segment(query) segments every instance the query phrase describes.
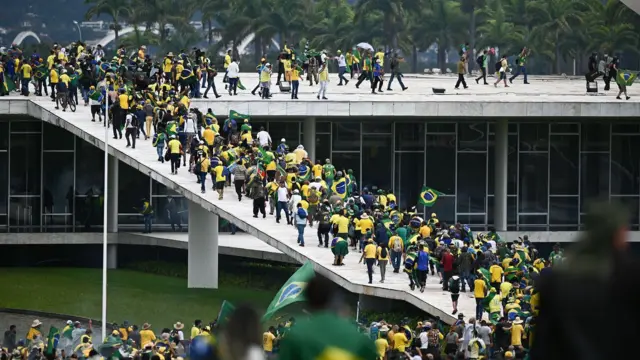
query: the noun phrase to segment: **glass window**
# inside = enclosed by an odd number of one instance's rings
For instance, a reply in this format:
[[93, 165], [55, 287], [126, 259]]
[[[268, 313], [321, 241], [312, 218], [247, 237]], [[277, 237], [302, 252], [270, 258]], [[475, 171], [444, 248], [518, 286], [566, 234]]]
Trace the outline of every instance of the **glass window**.
[[73, 232], [73, 224], [72, 215], [51, 215], [43, 214], [42, 225], [42, 231], [51, 233], [66, 232]]
[[610, 123], [606, 122], [588, 122], [581, 125], [581, 145], [583, 151], [609, 151], [610, 129]]
[[520, 141], [520, 151], [544, 151], [548, 150], [548, 135], [549, 125], [545, 123], [521, 123], [519, 131]]
[[0, 214], [6, 214], [8, 205], [8, 178], [9, 174], [8, 167], [8, 152], [0, 152]]
[[427, 141], [426, 166], [426, 177], [425, 182], [427, 186], [449, 195], [455, 194], [455, 172], [447, 169], [451, 169], [455, 166], [456, 154], [456, 136], [453, 134], [427, 134]]
[[396, 189], [394, 190], [401, 209], [406, 209], [415, 205], [420, 195], [424, 181], [424, 153], [400, 153], [396, 155], [396, 169], [395, 173], [396, 179], [395, 183]]
[[431, 134], [432, 133], [455, 133], [456, 131], [456, 123], [454, 122], [451, 122], [447, 123], [429, 123], [427, 126], [427, 133]]
[[171, 197], [170, 201], [168, 197], [153, 197], [152, 205], [154, 210], [154, 222], [161, 224], [171, 224], [173, 219], [174, 226], [182, 225], [182, 226], [186, 225], [188, 218], [188, 201], [182, 197]]
[[425, 220], [429, 217], [431, 213], [436, 213], [437, 217], [440, 221], [449, 224], [454, 224], [455, 218], [455, 196], [440, 196], [432, 207], [425, 207]]
[[640, 191], [640, 185], [639, 181], [640, 173], [640, 143], [638, 137], [624, 136], [613, 136], [611, 147], [611, 195], [637, 195]]
[[551, 123], [550, 125], [551, 129], [551, 133], [573, 133], [578, 134], [579, 130], [579, 124], [575, 123]]
[[[472, 230], [476, 231], [481, 230], [483, 230], [485, 223], [485, 215], [458, 215], [457, 222], [462, 224], [475, 225], [477, 225], [476, 226], [472, 226]], [[477, 226], [479, 225], [482, 225], [482, 227]]]
[[39, 195], [41, 186], [41, 134], [14, 134], [11, 136], [10, 163], [10, 177], [11, 195]]
[[375, 121], [367, 121], [362, 123], [362, 134], [390, 134], [392, 131], [392, 123], [385, 120], [377, 120]]
[[[507, 191], [509, 195], [516, 195], [517, 191], [517, 182], [518, 177], [517, 168], [518, 164], [517, 139], [517, 135], [508, 135], [508, 154], [507, 177]], [[493, 195], [495, 186], [495, 135], [490, 133], [489, 138], [488, 165], [488, 194]]]
[[583, 153], [581, 156], [581, 193], [580, 191], [582, 212], [586, 210], [585, 206], [590, 199], [603, 198], [609, 198], [609, 154], [599, 153]]
[[457, 213], [485, 213], [486, 185], [486, 153], [459, 153], [457, 165]]
[[550, 152], [549, 156], [550, 166], [550, 172], [549, 193], [557, 195], [577, 195], [579, 192], [579, 137], [576, 135], [552, 135], [550, 138]]
[[424, 136], [425, 127], [425, 123], [407, 123], [397, 122], [395, 125], [395, 150], [409, 150], [424, 151], [424, 144], [425, 134]]
[[355, 177], [357, 181], [359, 187], [363, 187], [367, 185], [362, 183], [362, 179], [360, 175], [360, 153], [344, 153], [334, 152], [332, 155], [332, 162], [337, 170], [347, 170], [352, 169]]
[[350, 150], [360, 151], [360, 122], [349, 122], [341, 121], [332, 123], [333, 128], [332, 137], [332, 141], [333, 151]]
[[0, 150], [6, 150], [8, 149], [9, 141], [9, 122], [5, 121], [0, 121]]
[[458, 149], [461, 151], [487, 151], [487, 122], [482, 123], [458, 123]]
[[[508, 125], [508, 133], [511, 134], [517, 135], [518, 131], [518, 123], [513, 122], [509, 122]], [[490, 122], [488, 126], [489, 126], [488, 130], [490, 134], [495, 134], [495, 124], [494, 122]]]
[[549, 212], [549, 218], [550, 224], [557, 225], [577, 225], [579, 221], [578, 197], [550, 197]]
[[545, 215], [520, 215], [519, 218], [519, 224], [522, 225], [545, 225], [546, 227], [547, 221], [547, 216]]
[[611, 124], [612, 128], [612, 133], [625, 134], [636, 134], [640, 132], [640, 126], [639, 124], [631, 123], [613, 123]]
[[70, 132], [60, 127], [43, 122], [43, 140], [44, 150], [74, 150], [74, 140], [75, 136]]
[[84, 194], [76, 196], [75, 201], [74, 214], [75, 224], [78, 231], [91, 232], [99, 231], [102, 226], [104, 218], [104, 211], [102, 194], [94, 194], [90, 191], [88, 196], [84, 195]]
[[295, 149], [301, 142], [301, 127], [299, 121], [279, 122], [272, 121], [274, 122], [269, 122], [269, 129], [268, 131], [272, 139], [275, 144], [280, 144], [280, 139], [285, 138], [287, 144], [291, 149]]
[[141, 208], [143, 198], [149, 198], [150, 194], [150, 182], [149, 177], [123, 162], [120, 161], [118, 175], [118, 213], [121, 214], [137, 213], [137, 209]]
[[[507, 196], [507, 225], [515, 225], [517, 216], [517, 196]], [[487, 196], [487, 225], [495, 225], [495, 221], [494, 196]]]
[[37, 120], [38, 121], [23, 120], [11, 121], [11, 133], [22, 132], [36, 132], [40, 133], [42, 128], [43, 121]]
[[617, 202], [622, 204], [627, 207], [627, 210], [629, 214], [629, 226], [630, 230], [638, 230], [639, 226], [639, 199], [636, 197], [612, 197], [612, 202]]
[[362, 182], [364, 186], [376, 186], [381, 189], [390, 190], [392, 183], [392, 173], [388, 170], [392, 169], [392, 139], [390, 135], [363, 135], [362, 157], [367, 161], [363, 162], [362, 171]]
[[43, 155], [43, 214], [61, 214], [72, 213], [74, 194], [73, 188], [74, 174], [73, 153], [59, 153], [61, 152], [49, 153], [44, 152]]
[[[155, 180], [152, 180], [152, 193], [154, 196], [157, 195], [163, 195], [182, 196], [179, 193], [169, 188], [168, 188], [163, 184]], [[206, 181], [209, 182], [209, 179]]]
[[532, 213], [547, 213], [547, 205], [548, 195], [547, 191], [548, 179], [548, 153], [520, 153], [519, 178], [520, 183], [519, 192], [519, 212]]
[[76, 194], [82, 195], [89, 193], [92, 188], [95, 193], [101, 192], [104, 187], [104, 152], [98, 148], [79, 138], [76, 138]]
[[30, 231], [39, 231], [40, 221], [40, 197], [21, 197], [19, 198], [10, 198], [9, 215], [8, 213], [9, 221], [9, 225], [13, 227], [30, 228]]
[[[255, 138], [257, 133], [261, 131], [260, 129], [263, 127], [268, 133], [268, 122], [264, 121], [256, 121], [252, 119], [250, 123], [251, 123], [252, 129], [252, 133], [254, 138]], [[274, 140], [272, 137], [272, 141]]]
[[[135, 228], [143, 228], [143, 217], [141, 214], [131, 213], [126, 215], [118, 214], [118, 220], [119, 230], [125, 230]], [[134, 224], [136, 226], [130, 226]], [[125, 226], [120, 227], [124, 224]]]
[[331, 132], [331, 122], [325, 121], [316, 121], [316, 133], [326, 133], [330, 134]]
[[315, 150], [316, 152], [314, 160], [321, 160], [322, 164], [327, 159], [331, 158], [331, 134], [316, 134], [316, 146]]

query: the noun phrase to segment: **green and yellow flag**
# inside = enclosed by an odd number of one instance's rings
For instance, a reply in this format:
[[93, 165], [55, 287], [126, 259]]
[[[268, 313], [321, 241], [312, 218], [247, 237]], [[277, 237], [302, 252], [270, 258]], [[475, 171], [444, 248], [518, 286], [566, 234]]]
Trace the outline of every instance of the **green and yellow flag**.
[[616, 78], [617, 85], [618, 84], [622, 86], [631, 86], [637, 77], [638, 73], [633, 73], [629, 70], [618, 70]]
[[308, 283], [315, 275], [312, 264], [311, 262], [307, 261], [303, 266], [298, 269], [287, 281], [278, 292], [272, 301], [262, 319], [263, 322], [271, 318], [276, 312], [293, 303], [305, 300], [304, 291]]
[[221, 306], [220, 310], [218, 314], [217, 321], [218, 326], [224, 326], [226, 323], [231, 314], [235, 311], [235, 306], [231, 303], [225, 300], [224, 300]]
[[51, 325], [47, 339], [47, 346], [45, 352], [46, 355], [53, 355], [56, 353], [56, 349], [60, 338], [60, 334], [58, 329], [56, 327], [52, 326]]
[[444, 195], [444, 194], [436, 190], [426, 186], [424, 186], [419, 196], [418, 203], [420, 205], [422, 205], [428, 207], [432, 207], [436, 202], [440, 195]]
[[230, 110], [229, 115], [229, 119], [236, 120], [236, 121], [239, 120], [250, 119], [250, 115], [242, 114], [241, 114], [234, 110]]

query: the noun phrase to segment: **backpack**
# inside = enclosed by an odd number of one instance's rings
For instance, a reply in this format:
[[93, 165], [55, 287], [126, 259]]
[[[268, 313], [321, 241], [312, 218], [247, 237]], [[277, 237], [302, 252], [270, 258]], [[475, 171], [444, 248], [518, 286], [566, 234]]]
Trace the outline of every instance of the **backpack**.
[[394, 240], [393, 247], [393, 251], [397, 252], [401, 252], [402, 250], [402, 240], [401, 238], [397, 238]]
[[388, 255], [388, 251], [386, 247], [381, 247], [381, 252], [380, 257], [382, 258], [386, 258]]
[[133, 115], [131, 120], [131, 124], [132, 126], [137, 127], [139, 126], [139, 121], [137, 116]]
[[502, 64], [500, 59], [499, 61], [495, 63], [495, 71], [498, 72], [499, 72], [502, 67]]
[[458, 279], [452, 281], [449, 288], [451, 293], [458, 293], [460, 290], [460, 279], [458, 276]]
[[430, 344], [434, 344], [434, 346], [438, 347], [439, 345], [439, 340], [438, 331], [434, 329], [431, 330], [427, 332], [428, 343]]
[[481, 55], [477, 57], [476, 62], [480, 67], [482, 67], [484, 63], [484, 55]]
[[315, 188], [311, 188], [309, 194], [307, 201], [308, 200], [310, 204], [317, 204], [319, 200], [318, 194]]

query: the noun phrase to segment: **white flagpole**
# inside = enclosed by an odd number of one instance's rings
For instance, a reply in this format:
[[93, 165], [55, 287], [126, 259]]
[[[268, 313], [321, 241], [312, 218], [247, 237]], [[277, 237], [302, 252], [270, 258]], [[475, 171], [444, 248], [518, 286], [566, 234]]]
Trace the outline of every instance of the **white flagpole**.
[[359, 320], [360, 310], [360, 301], [357, 302], [356, 317], [356, 322], [360, 321]]
[[108, 202], [108, 155], [108, 144], [109, 136], [108, 132], [109, 126], [109, 92], [108, 81], [106, 85], [105, 114], [104, 130], [105, 128], [104, 141], [105, 145], [104, 152], [104, 188], [103, 211], [104, 211], [103, 218], [103, 252], [102, 285], [102, 314], [101, 318], [102, 322], [102, 334], [103, 340], [106, 336], [107, 312], [107, 263], [108, 259], [107, 257], [108, 247], [107, 242]]

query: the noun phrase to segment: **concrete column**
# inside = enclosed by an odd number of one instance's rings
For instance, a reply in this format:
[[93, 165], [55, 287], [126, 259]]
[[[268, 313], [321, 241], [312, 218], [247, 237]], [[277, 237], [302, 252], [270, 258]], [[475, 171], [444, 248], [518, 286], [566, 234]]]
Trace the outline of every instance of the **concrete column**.
[[115, 156], [109, 155], [108, 166], [108, 186], [107, 213], [108, 218], [107, 229], [108, 232], [118, 232], [118, 182], [119, 160]]
[[116, 244], [108, 244], [107, 247], [107, 268], [110, 269], [117, 269], [117, 249], [118, 245]]
[[508, 119], [500, 119], [496, 121], [495, 132], [495, 169], [494, 214], [496, 231], [503, 232], [507, 231], [507, 191], [508, 157]]
[[189, 201], [189, 205], [188, 264], [188, 288], [218, 288], [218, 216], [204, 209], [198, 204]]
[[308, 157], [315, 163], [316, 159], [316, 119], [312, 117], [304, 118], [303, 127], [303, 145], [308, 153]]

